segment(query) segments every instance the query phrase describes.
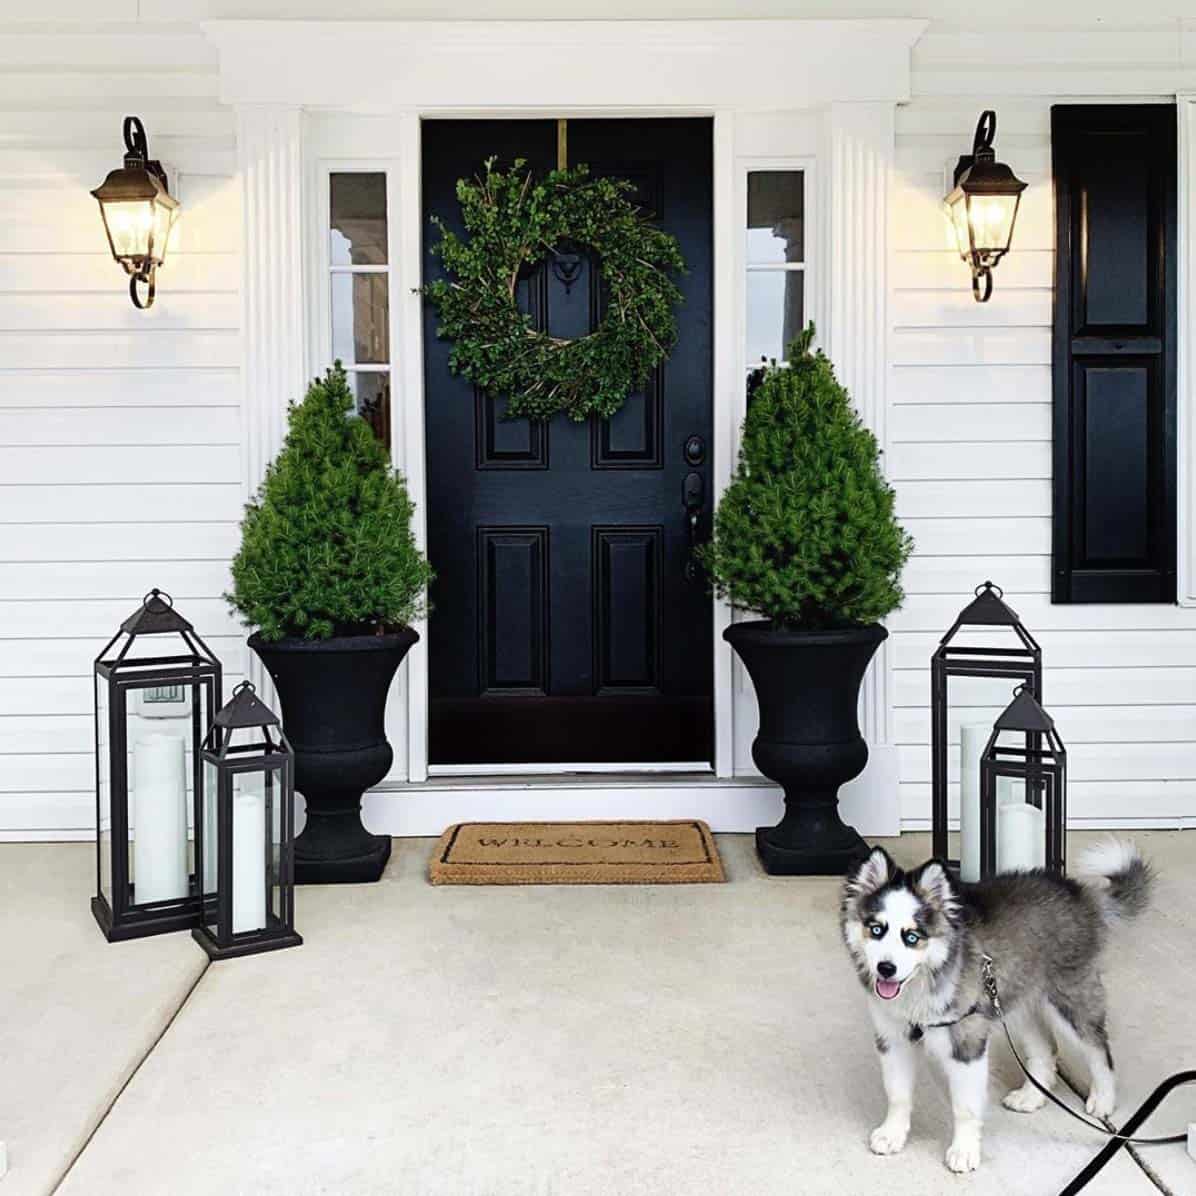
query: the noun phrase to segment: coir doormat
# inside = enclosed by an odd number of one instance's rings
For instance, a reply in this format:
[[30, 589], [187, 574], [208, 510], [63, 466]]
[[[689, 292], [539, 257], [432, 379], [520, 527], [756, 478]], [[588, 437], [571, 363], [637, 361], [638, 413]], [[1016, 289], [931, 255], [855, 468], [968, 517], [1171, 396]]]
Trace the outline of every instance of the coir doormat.
[[703, 821], [670, 821], [554, 822], [520, 823], [463, 823], [448, 827], [437, 843], [429, 869], [432, 884], [512, 885], [531, 884], [627, 884], [722, 883], [725, 879], [719, 855], [709, 828]]

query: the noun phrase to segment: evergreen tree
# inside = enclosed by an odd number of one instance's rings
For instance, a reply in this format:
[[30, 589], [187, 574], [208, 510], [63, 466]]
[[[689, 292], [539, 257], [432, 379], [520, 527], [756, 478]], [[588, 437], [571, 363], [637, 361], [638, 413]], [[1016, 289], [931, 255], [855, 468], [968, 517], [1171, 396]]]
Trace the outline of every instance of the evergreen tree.
[[813, 630], [874, 623], [901, 604], [900, 574], [914, 544], [894, 517], [894, 493], [881, 474], [876, 437], [861, 423], [824, 353], [810, 354], [814, 330], [812, 323], [790, 346], [788, 367], [768, 366], [751, 399], [743, 425], [738, 467], [733, 481], [718, 505], [712, 542], [698, 551], [720, 594], [736, 606], [763, 614], [778, 627]]
[[301, 403], [288, 406], [288, 437], [241, 521], [242, 545], [232, 564], [233, 591], [225, 596], [249, 626], [256, 626], [265, 641], [295, 636], [312, 640], [391, 629], [408, 624], [421, 613], [424, 589], [434, 575], [416, 545], [411, 528], [413, 509], [402, 475], [391, 468], [388, 453], [366, 422], [354, 413], [354, 399], [339, 361], [322, 379], [314, 379]]

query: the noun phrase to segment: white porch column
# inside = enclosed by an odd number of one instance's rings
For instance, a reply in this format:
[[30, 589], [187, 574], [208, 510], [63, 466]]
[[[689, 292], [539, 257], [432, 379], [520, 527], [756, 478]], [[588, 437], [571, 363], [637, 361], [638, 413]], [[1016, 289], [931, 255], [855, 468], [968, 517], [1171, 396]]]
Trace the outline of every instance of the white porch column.
[[1179, 372], [1177, 393], [1179, 498], [1178, 523], [1178, 601], [1181, 606], [1196, 607], [1196, 338], [1191, 333], [1196, 315], [1196, 144], [1196, 93], [1177, 94], [1179, 149], [1178, 192], [1178, 284]]
[[[302, 172], [302, 111], [297, 105], [245, 104], [237, 107], [238, 167], [242, 185], [241, 324], [242, 362], [242, 471], [247, 499], [254, 493], [285, 435], [287, 401], [301, 399], [307, 374], [306, 321], [303, 292]], [[272, 699], [263, 667], [248, 649], [247, 674], [268, 701]]]
[[[875, 433], [883, 453], [886, 447], [889, 207], [895, 139], [895, 104], [886, 102], [832, 102], [828, 113], [826, 165], [822, 198], [824, 260], [822, 302], [825, 326], [819, 330], [821, 343], [834, 364], [838, 378], [847, 387], [865, 424]], [[890, 656], [887, 643], [880, 648], [864, 682], [861, 698], [862, 731], [871, 748], [891, 743]]]

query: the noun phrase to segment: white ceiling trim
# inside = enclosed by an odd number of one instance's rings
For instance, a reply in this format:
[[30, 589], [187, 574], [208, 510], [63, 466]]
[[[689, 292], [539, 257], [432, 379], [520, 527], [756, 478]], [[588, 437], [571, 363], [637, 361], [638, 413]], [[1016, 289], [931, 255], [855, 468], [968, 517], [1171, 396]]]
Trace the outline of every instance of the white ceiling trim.
[[769, 110], [817, 107], [838, 101], [902, 101], [909, 97], [911, 48], [927, 27], [924, 20], [718, 21], [567, 21], [471, 22], [211, 21], [201, 27], [220, 52], [221, 100], [231, 104], [276, 103], [364, 112], [552, 111], [620, 108], [707, 112], [722, 108]]

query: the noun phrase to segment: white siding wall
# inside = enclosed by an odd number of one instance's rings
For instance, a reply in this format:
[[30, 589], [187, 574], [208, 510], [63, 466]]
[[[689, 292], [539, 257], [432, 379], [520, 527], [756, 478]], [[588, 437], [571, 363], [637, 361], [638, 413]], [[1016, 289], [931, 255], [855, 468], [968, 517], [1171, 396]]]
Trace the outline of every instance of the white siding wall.
[[[93, 822], [89, 667], [97, 648], [152, 584], [169, 590], [237, 679], [245, 667], [242, 634], [222, 602], [241, 499], [237, 258], [240, 218], [232, 115], [218, 104], [215, 54], [195, 26], [135, 21], [156, 5], [125, 0], [105, 10], [106, 25], [0, 25], [0, 837], [87, 835]], [[929, 815], [928, 656], [974, 584], [992, 576], [1044, 643], [1047, 701], [1072, 749], [1072, 813], [1082, 820], [1191, 819], [1196, 806], [1196, 611], [1156, 606], [1053, 606], [1049, 603], [1051, 214], [1048, 111], [1053, 100], [1163, 99], [1196, 86], [1196, 24], [1157, 34], [929, 34], [915, 51], [915, 99], [897, 113], [888, 469], [919, 550], [907, 573], [907, 607], [891, 620], [901, 807], [906, 826], [925, 825]], [[90, 190], [120, 158], [120, 117], [139, 113], [185, 207], [154, 310], [135, 312], [105, 245]], [[950, 169], [984, 107], [996, 107], [1001, 155], [1030, 183], [1011, 255], [997, 270], [995, 295], [987, 307], [973, 304], [966, 269], [949, 249], [939, 205]], [[96, 19], [89, 6], [61, 1], [45, 16]]]
[[[99, 26], [0, 26], [0, 837], [87, 835], [94, 824], [90, 666], [94, 655], [152, 585], [168, 590], [235, 677], [244, 671], [242, 635], [221, 601], [242, 498], [240, 455], [238, 247], [240, 224], [232, 114], [217, 104], [216, 56], [195, 27], [130, 23]], [[128, 113], [144, 118], [152, 154], [162, 160], [184, 209], [153, 309], [139, 313], [128, 300], [125, 278], [107, 251], [95, 201], [88, 194], [121, 159], [121, 118]]]
[[[899, 511], [918, 543], [907, 576], [908, 602], [892, 620], [896, 730], [901, 762], [901, 810], [905, 826], [925, 826], [929, 819], [929, 655], [975, 585], [991, 577], [1044, 646], [1046, 700], [1069, 746], [1071, 814], [1077, 820], [1194, 820], [1196, 809], [1196, 610], [1150, 605], [1053, 606], [1050, 601], [1051, 461], [1051, 337], [1054, 229], [1050, 165], [1050, 104], [1057, 102], [1171, 102], [1177, 89], [1196, 87], [1196, 58], [1190, 29], [1165, 33], [1121, 35], [927, 35], [914, 52], [914, 101], [898, 110], [893, 276], [888, 470], [897, 487]], [[983, 307], [972, 300], [968, 271], [951, 248], [941, 205], [956, 157], [969, 148], [978, 113], [989, 106], [998, 112], [998, 155], [1028, 182], [1010, 256], [996, 269], [994, 298]], [[974, 708], [976, 721], [995, 716], [995, 708]]]

